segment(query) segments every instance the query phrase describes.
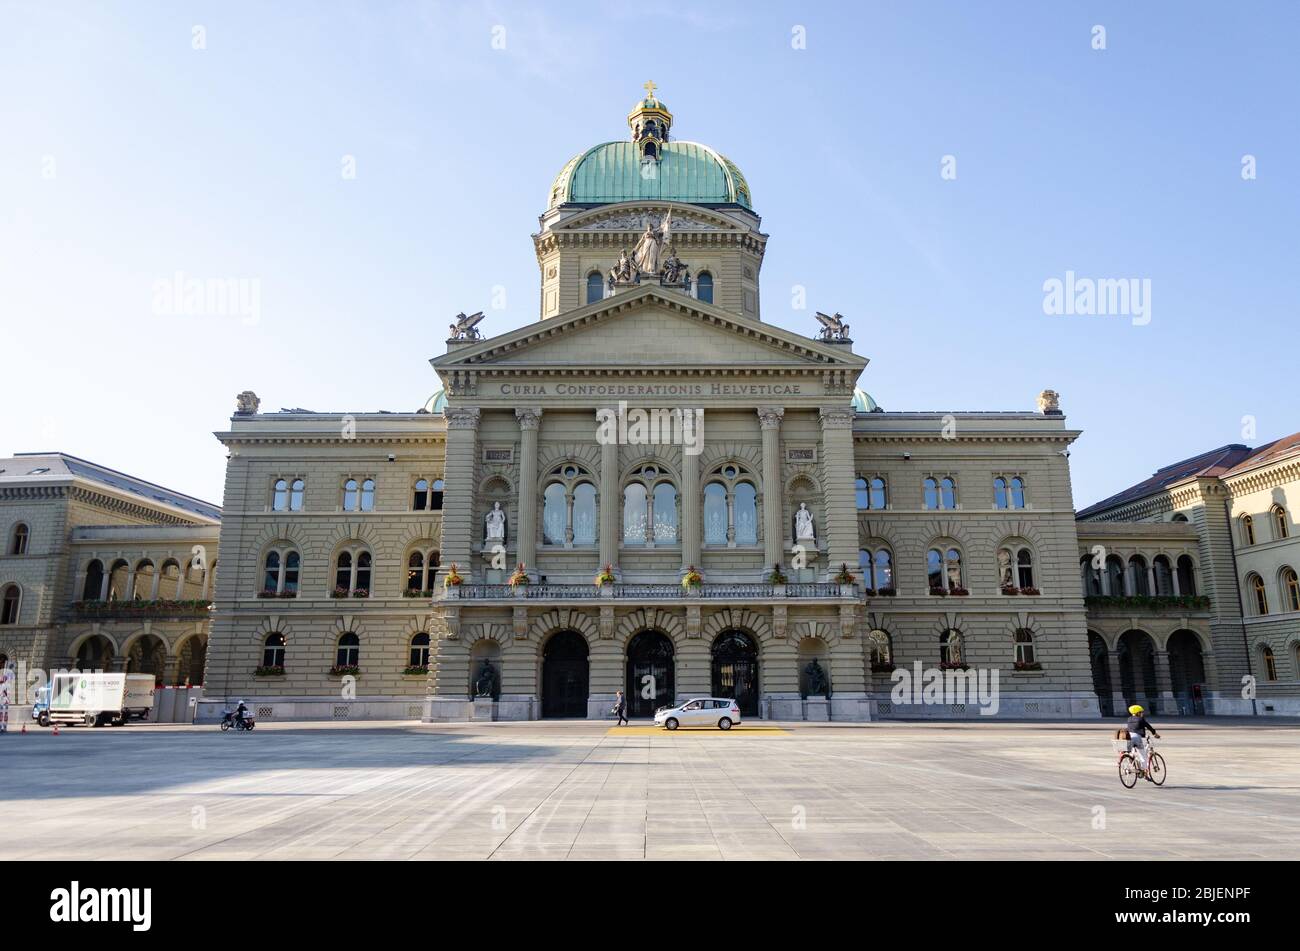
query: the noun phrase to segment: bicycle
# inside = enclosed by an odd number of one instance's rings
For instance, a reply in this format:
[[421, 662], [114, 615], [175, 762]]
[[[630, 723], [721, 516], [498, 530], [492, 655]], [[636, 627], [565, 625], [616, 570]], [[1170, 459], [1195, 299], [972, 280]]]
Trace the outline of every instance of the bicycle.
[[[1119, 752], [1118, 771], [1121, 783], [1127, 788], [1134, 788], [1139, 778], [1148, 778], [1157, 786], [1163, 785], [1167, 777], [1165, 759], [1155, 751], [1152, 738], [1145, 738], [1148, 755], [1147, 759], [1148, 767], [1146, 773], [1139, 767], [1137, 757], [1128, 741], [1115, 741], [1115, 748]], [[1124, 749], [1120, 750], [1122, 744]]]

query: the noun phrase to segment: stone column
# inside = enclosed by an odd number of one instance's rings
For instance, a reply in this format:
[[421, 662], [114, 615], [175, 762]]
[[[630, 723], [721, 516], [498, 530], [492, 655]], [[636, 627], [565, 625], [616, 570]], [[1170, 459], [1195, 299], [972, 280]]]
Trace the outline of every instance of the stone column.
[[1173, 691], [1170, 663], [1167, 651], [1155, 650], [1154, 654], [1155, 676], [1159, 707], [1158, 714], [1165, 717], [1179, 715], [1177, 704]]
[[1122, 675], [1118, 650], [1108, 650], [1107, 654], [1109, 677], [1111, 686], [1112, 708], [1110, 712], [1114, 715], [1122, 715], [1126, 707], [1122, 689]]
[[476, 512], [474, 476], [476, 470], [477, 430], [480, 420], [480, 409], [476, 406], [459, 406], [446, 409], [447, 429], [446, 449], [443, 476], [445, 485], [442, 517], [441, 561], [444, 566], [455, 564], [468, 582], [474, 579], [475, 566], [472, 552], [481, 536], [481, 513]]
[[852, 572], [856, 570], [858, 545], [857, 518], [854, 483], [856, 470], [852, 436], [853, 412], [848, 407], [822, 407], [820, 415], [823, 460], [822, 469], [825, 480], [823, 488], [823, 511], [827, 553], [826, 579], [838, 572], [840, 564], [847, 564]]
[[542, 411], [541, 407], [526, 407], [514, 410], [520, 426], [520, 456], [518, 461], [519, 483], [518, 489], [517, 522], [515, 529], [517, 560], [525, 566], [530, 576], [536, 578], [536, 539], [537, 459], [538, 433]]
[[782, 529], [782, 500], [780, 442], [780, 426], [784, 411], [784, 407], [760, 406], [757, 410], [760, 422], [762, 442], [763, 508], [764, 551], [764, 574], [783, 561], [783, 551], [786, 534]]
[[[679, 527], [682, 553], [682, 567], [683, 573], [691, 564], [701, 569], [701, 534], [702, 530], [701, 511], [702, 504], [699, 477], [699, 454], [689, 454], [683, 450], [681, 458], [681, 523]], [[702, 426], [702, 417], [698, 424]]]
[[[618, 469], [619, 449], [617, 438], [601, 443], [601, 463], [599, 477], [598, 523], [599, 556], [602, 567], [607, 564], [613, 567], [617, 576], [620, 530], [621, 495], [619, 487], [619, 473]], [[597, 410], [598, 425], [602, 419], [601, 411]], [[612, 412], [613, 408], [605, 408], [605, 413]]]

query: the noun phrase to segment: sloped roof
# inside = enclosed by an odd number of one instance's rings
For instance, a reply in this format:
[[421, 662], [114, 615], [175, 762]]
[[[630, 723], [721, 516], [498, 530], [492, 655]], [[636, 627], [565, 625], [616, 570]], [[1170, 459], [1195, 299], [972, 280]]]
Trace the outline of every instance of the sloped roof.
[[107, 467], [61, 452], [43, 453], [19, 453], [7, 459], [0, 459], [0, 486], [24, 483], [80, 479], [133, 495], [149, 503], [166, 505], [205, 519], [220, 521], [221, 515], [220, 507]]
[[1203, 477], [1224, 478], [1300, 453], [1300, 433], [1296, 433], [1255, 448], [1240, 444], [1228, 444], [1159, 469], [1150, 478], [1129, 487], [1078, 512], [1077, 517], [1082, 518], [1150, 496], [1189, 479]]

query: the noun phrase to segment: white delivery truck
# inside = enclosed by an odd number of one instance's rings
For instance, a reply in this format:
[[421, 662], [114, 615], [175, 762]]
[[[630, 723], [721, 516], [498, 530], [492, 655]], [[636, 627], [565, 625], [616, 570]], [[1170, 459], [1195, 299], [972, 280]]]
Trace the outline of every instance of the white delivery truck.
[[131, 719], [147, 719], [154, 704], [155, 677], [151, 674], [72, 672], [55, 672], [51, 680], [47, 716], [41, 719], [42, 725], [50, 723], [82, 723], [90, 727], [108, 724], [119, 726]]

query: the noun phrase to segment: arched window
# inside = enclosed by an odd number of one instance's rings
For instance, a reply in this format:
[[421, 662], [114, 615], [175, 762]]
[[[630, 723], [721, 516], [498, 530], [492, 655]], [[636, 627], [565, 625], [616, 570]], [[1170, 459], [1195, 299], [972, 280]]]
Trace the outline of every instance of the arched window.
[[421, 632], [414, 635], [411, 640], [409, 651], [409, 668], [428, 668], [430, 653], [430, 637], [428, 633]]
[[277, 548], [268, 552], [264, 562], [264, 571], [261, 597], [296, 597], [299, 585], [300, 557], [298, 552], [291, 548]]
[[565, 462], [555, 467], [549, 474], [550, 481], [543, 490], [543, 544], [560, 546], [575, 545], [592, 545], [596, 543], [596, 491], [592, 475], [586, 467], [574, 462]]
[[727, 462], [715, 467], [707, 476], [704, 494], [704, 525], [705, 543], [712, 545], [757, 545], [758, 539], [757, 490], [752, 476], [744, 466], [735, 462]]
[[1289, 527], [1286, 509], [1280, 505], [1274, 505], [1271, 510], [1271, 514], [1273, 525], [1274, 538], [1278, 540], [1289, 538]]
[[956, 508], [955, 491], [955, 480], [950, 477], [927, 477], [924, 481], [924, 508], [932, 510], [945, 509], [952, 509]]
[[287, 479], [282, 478], [275, 480], [273, 488], [272, 511], [287, 511], [289, 507], [289, 483]]
[[1028, 548], [1021, 548], [1017, 553], [1017, 574], [1019, 586], [1022, 590], [1035, 588], [1031, 552]]
[[429, 511], [441, 510], [444, 484], [442, 480], [435, 480], [431, 481], [422, 477], [415, 481], [413, 491], [413, 510], [420, 511], [431, 510]]
[[20, 522], [15, 525], [12, 534], [10, 549], [10, 555], [27, 555], [29, 538], [29, 528], [27, 524]]
[[104, 572], [103, 563], [98, 559], [93, 559], [87, 566], [82, 595], [82, 599], [88, 601], [96, 601], [101, 599], [103, 590]]
[[940, 635], [940, 665], [952, 667], [965, 665], [964, 646], [964, 639], [961, 633], [953, 629], [948, 629]]
[[956, 548], [950, 547], [946, 549], [932, 548], [927, 553], [927, 573], [932, 594], [949, 593], [964, 593], [961, 552]]
[[1241, 536], [1242, 544], [1247, 546], [1256, 544], [1254, 525], [1252, 516], [1248, 514], [1240, 515]]
[[1196, 584], [1194, 564], [1192, 558], [1187, 555], [1182, 555], [1177, 559], [1176, 568], [1176, 576], [1178, 584], [1179, 594], [1185, 596], [1194, 596], [1196, 592]]
[[587, 276], [586, 287], [586, 303], [589, 304], [598, 302], [603, 299], [605, 287], [603, 275], [598, 271], [593, 271]]
[[301, 511], [303, 507], [303, 503], [305, 484], [304, 479], [295, 479], [290, 482], [289, 503], [289, 511]]
[[1028, 667], [1036, 664], [1034, 637], [1031, 631], [1021, 628], [1016, 630], [1014, 637], [1015, 666], [1020, 667]]
[[995, 507], [999, 509], [1023, 509], [1025, 504], [1024, 485], [1023, 479], [1018, 476], [999, 476], [994, 479]]
[[1080, 567], [1083, 583], [1083, 588], [1085, 597], [1101, 596], [1103, 593], [1101, 569], [1093, 567], [1094, 556], [1090, 555], [1085, 555], [1080, 558]]
[[1011, 508], [1016, 509], [1023, 509], [1025, 506], [1024, 480], [1017, 476], [1010, 479], [1010, 498]]
[[1152, 566], [1155, 580], [1155, 595], [1160, 596], [1171, 596], [1173, 592], [1173, 571], [1167, 556], [1158, 554], [1153, 560]]
[[639, 482], [634, 482], [627, 485], [624, 490], [623, 521], [623, 541], [625, 545], [644, 545], [647, 539], [648, 523], [648, 495], [645, 485]]
[[994, 478], [995, 508], [1000, 509], [1007, 509], [1009, 506], [1006, 480], [1001, 476]]
[[1282, 581], [1285, 598], [1284, 602], [1288, 610], [1293, 612], [1300, 611], [1300, 579], [1294, 569], [1287, 567], [1282, 570]]
[[704, 532], [704, 540], [706, 544], [726, 545], [727, 540], [729, 516], [727, 502], [727, 489], [722, 483], [710, 482], [705, 486], [703, 514]]
[[279, 632], [273, 632], [265, 637], [262, 659], [262, 667], [267, 668], [283, 668], [285, 662], [286, 644], [284, 635]]
[[342, 597], [353, 597], [362, 598], [369, 597], [371, 584], [372, 557], [370, 551], [363, 549], [346, 549], [337, 555], [335, 587], [332, 596], [337, 598]]
[[1107, 555], [1105, 564], [1106, 568], [1105, 582], [1107, 587], [1107, 594], [1113, 597], [1118, 597], [1126, 595], [1125, 582], [1125, 568], [1123, 560], [1116, 554]]
[[652, 495], [654, 537], [656, 544], [673, 544], [677, 542], [678, 534], [677, 491], [672, 483], [665, 481], [655, 485]]
[[155, 567], [152, 561], [148, 559], [143, 559], [135, 566], [134, 582], [131, 596], [132, 600], [149, 600], [155, 597], [154, 590]]
[[1266, 588], [1262, 578], [1256, 574], [1250, 574], [1247, 579], [1247, 586], [1253, 596], [1253, 604], [1256, 616], [1262, 616], [1268, 614], [1268, 605]]
[[734, 490], [734, 512], [735, 540], [738, 545], [755, 545], [758, 540], [757, 528], [758, 522], [757, 514], [756, 489], [752, 483], [743, 481], [736, 483]]
[[1149, 583], [1147, 562], [1143, 556], [1134, 554], [1128, 561], [1129, 589], [1134, 595], [1145, 597], [1151, 594]]
[[711, 304], [714, 302], [714, 284], [712, 274], [708, 271], [701, 271], [698, 275], [696, 280], [697, 294], [697, 299], [703, 302]]
[[113, 601], [127, 598], [127, 584], [130, 572], [128, 563], [123, 559], [117, 559], [113, 564], [110, 570], [110, 577], [108, 595], [108, 600]]
[[1188, 522], [1188, 519], [1186, 515], [1182, 513], [1176, 513], [1172, 516], [1171, 521], [1178, 522]]
[[1259, 651], [1261, 663], [1266, 681], [1274, 682], [1278, 680], [1278, 675], [1275, 656], [1271, 648], [1266, 645], [1261, 645]]
[[348, 511], [373, 511], [375, 498], [375, 480], [368, 478], [359, 481], [351, 478], [344, 482], [343, 499], [343, 510]]
[[432, 596], [437, 568], [440, 564], [440, 551], [429, 549], [423, 549], [410, 552], [407, 561], [408, 566], [405, 592], [410, 596]]
[[889, 549], [884, 547], [875, 550], [863, 549], [859, 550], [859, 568], [865, 586], [877, 592], [884, 590], [893, 590], [892, 554]]
[[878, 628], [869, 632], [867, 639], [868, 643], [870, 668], [874, 672], [886, 672], [892, 670], [893, 666], [892, 655], [892, 644], [889, 634], [885, 631]]
[[1003, 590], [1013, 594], [1022, 589], [1029, 589], [1031, 594], [1034, 590], [1033, 556], [1029, 547], [1009, 545], [999, 549], [997, 555], [1000, 586]]
[[336, 652], [336, 667], [340, 668], [347, 667], [359, 667], [359, 636], [355, 633], [350, 632], [342, 635], [339, 639]]
[[887, 506], [887, 500], [886, 481], [881, 477], [875, 476], [870, 478], [859, 477], [855, 482], [856, 503], [859, 510], [884, 510]]
[[82, 587], [82, 602], [96, 602], [104, 596], [104, 563], [98, 559], [91, 559], [91, 563], [86, 566], [86, 583]]
[[19, 621], [20, 611], [21, 591], [18, 585], [14, 584], [6, 585], [0, 595], [0, 625], [16, 625]]
[[543, 493], [543, 544], [562, 545], [566, 543], [567, 509], [565, 487], [562, 483], [554, 482], [546, 487]]

